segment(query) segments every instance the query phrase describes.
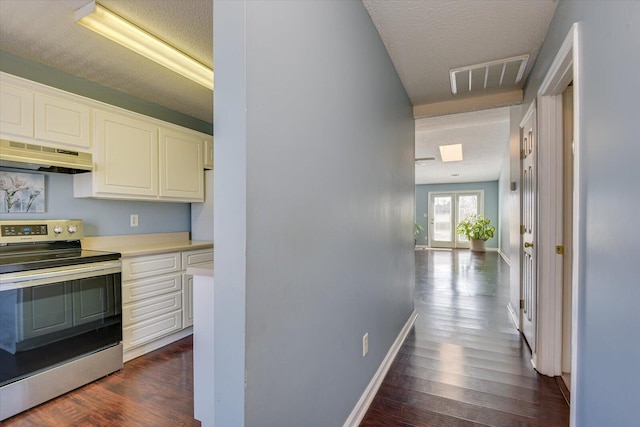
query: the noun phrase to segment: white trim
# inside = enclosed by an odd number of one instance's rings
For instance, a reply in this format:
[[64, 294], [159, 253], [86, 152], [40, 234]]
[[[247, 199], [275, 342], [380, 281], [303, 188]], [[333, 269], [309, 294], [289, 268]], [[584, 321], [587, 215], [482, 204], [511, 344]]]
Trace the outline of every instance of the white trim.
[[507, 307], [510, 317], [514, 324], [517, 330], [520, 330], [519, 320], [519, 316], [518, 312], [515, 311], [510, 301], [509, 301], [507, 305]]
[[[579, 361], [577, 356], [578, 342], [578, 309], [580, 274], [580, 243], [585, 235], [580, 222], [580, 214], [582, 210], [580, 194], [580, 63], [580, 26], [575, 22], [570, 30], [547, 73], [538, 93], [538, 97], [544, 116], [548, 121], [540, 121], [541, 134], [539, 140], [544, 142], [548, 148], [561, 146], [562, 136], [558, 136], [558, 126], [562, 131], [561, 111], [557, 111], [558, 98], [569, 83], [573, 80], [574, 129], [573, 228], [572, 303], [572, 343], [571, 368], [574, 373], [571, 377], [571, 390], [577, 390]], [[540, 322], [545, 324], [540, 331], [539, 341], [545, 349], [539, 368], [549, 369], [548, 375], [559, 374], [562, 355], [562, 310], [561, 277], [556, 270], [561, 271], [561, 260], [555, 260], [549, 257], [545, 276], [541, 278], [543, 296], [542, 300], [544, 312]], [[578, 393], [572, 393], [572, 401], [570, 413], [570, 425], [575, 427], [577, 401], [580, 397]], [[562, 240], [562, 235], [548, 233], [545, 237], [550, 240], [540, 242], [539, 248], [545, 245], [550, 249], [556, 245], [551, 238]], [[561, 192], [562, 180], [554, 180], [548, 179], [546, 183], [550, 191]], [[555, 174], [558, 167], [556, 159], [548, 157], [550, 172]], [[547, 224], [557, 221], [551, 211], [547, 211], [547, 218], [540, 217]], [[548, 150], [548, 156], [553, 156], [553, 150]], [[562, 226], [558, 230], [562, 234]], [[551, 198], [548, 203], [554, 203]]]
[[572, 296], [571, 369], [573, 373], [571, 377], [572, 402], [570, 413], [570, 427], [577, 426], [576, 403], [579, 397], [577, 392], [578, 370], [579, 361], [577, 356], [578, 342], [579, 309], [578, 298], [579, 283], [581, 282], [580, 257], [580, 250], [583, 233], [580, 220], [580, 214], [583, 210], [580, 195], [580, 155], [581, 149], [580, 140], [581, 118], [580, 111], [581, 74], [582, 66], [581, 57], [582, 47], [580, 40], [580, 25], [576, 22], [572, 27], [569, 35], [572, 39], [573, 45], [573, 77], [574, 93], [573, 97], [574, 147], [573, 200], [573, 235], [572, 258]]
[[498, 247], [498, 252], [499, 254], [505, 262], [510, 268], [511, 265], [510, 260]]
[[[574, 25], [566, 38], [548, 71], [538, 92], [539, 120], [539, 188], [539, 223], [545, 224], [544, 230], [539, 230], [539, 271], [539, 299], [538, 303], [539, 317], [537, 339], [539, 345], [535, 358], [539, 372], [551, 376], [561, 375], [562, 345], [562, 270], [562, 257], [553, 252], [556, 245], [562, 245], [563, 234], [561, 213], [556, 208], [562, 204], [562, 141], [563, 137], [562, 110], [561, 94], [574, 77], [574, 40], [577, 27]], [[579, 128], [575, 119], [574, 128]], [[574, 96], [579, 91], [575, 88]], [[578, 180], [573, 179], [577, 186]]]
[[417, 312], [414, 310], [411, 314], [376, 372], [354, 408], [342, 427], [355, 427], [359, 426], [384, 379], [389, 369], [399, 350], [406, 338], [417, 317]]

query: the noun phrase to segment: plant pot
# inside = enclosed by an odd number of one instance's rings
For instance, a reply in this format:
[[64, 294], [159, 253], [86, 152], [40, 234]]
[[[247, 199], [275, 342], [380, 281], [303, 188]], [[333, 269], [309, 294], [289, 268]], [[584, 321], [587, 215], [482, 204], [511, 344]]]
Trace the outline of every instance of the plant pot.
[[486, 248], [485, 243], [486, 245], [486, 240], [470, 239], [470, 247], [471, 251], [478, 252], [486, 252]]

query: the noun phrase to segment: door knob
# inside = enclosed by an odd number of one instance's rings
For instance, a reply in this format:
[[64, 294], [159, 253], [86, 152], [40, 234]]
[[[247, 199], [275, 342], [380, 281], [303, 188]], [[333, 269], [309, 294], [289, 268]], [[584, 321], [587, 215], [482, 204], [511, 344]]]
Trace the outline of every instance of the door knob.
[[524, 247], [526, 248], [530, 248], [534, 247], [534, 243], [532, 242], [524, 242]]

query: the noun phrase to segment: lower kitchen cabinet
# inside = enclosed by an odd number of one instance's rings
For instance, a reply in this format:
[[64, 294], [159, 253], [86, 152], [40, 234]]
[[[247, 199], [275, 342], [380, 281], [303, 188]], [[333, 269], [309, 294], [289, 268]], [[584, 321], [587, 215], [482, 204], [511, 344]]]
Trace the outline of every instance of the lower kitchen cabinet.
[[142, 256], [128, 257], [122, 258], [122, 303], [124, 360], [126, 361], [144, 354], [191, 334], [191, 327], [193, 323], [193, 277], [185, 272], [188, 267], [213, 260], [213, 249], [204, 249]]

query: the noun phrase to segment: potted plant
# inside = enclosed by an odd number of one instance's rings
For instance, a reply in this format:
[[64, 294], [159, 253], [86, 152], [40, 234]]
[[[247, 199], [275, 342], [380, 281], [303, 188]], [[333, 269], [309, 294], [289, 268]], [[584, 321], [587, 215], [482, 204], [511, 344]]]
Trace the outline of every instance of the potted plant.
[[417, 236], [420, 232], [424, 231], [424, 229], [420, 224], [414, 223], [414, 244], [417, 244]]
[[457, 234], [465, 235], [469, 239], [471, 248], [472, 251], [481, 252], [485, 252], [485, 244], [488, 239], [494, 237], [495, 227], [496, 226], [490, 225], [490, 219], [481, 214], [475, 215], [476, 214], [468, 216], [457, 225], [456, 230]]

